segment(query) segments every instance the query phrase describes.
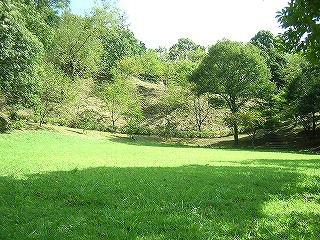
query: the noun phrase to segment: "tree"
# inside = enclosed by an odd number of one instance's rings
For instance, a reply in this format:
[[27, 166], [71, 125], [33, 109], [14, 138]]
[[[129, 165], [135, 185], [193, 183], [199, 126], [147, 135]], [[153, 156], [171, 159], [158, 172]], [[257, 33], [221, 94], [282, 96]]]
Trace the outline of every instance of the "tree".
[[38, 113], [40, 117], [39, 123], [41, 127], [44, 122], [45, 117], [51, 112], [57, 112], [61, 108], [63, 104], [67, 103], [71, 98], [72, 94], [71, 87], [71, 82], [70, 78], [65, 75], [61, 70], [57, 68], [53, 65], [48, 63], [42, 68], [44, 68], [41, 73], [40, 78], [40, 89], [39, 93], [40, 99], [40, 103], [37, 108]]
[[280, 50], [278, 46], [278, 39], [274, 37], [274, 36], [270, 31], [262, 30], [261, 29], [250, 41], [250, 42], [261, 50], [262, 54], [266, 59], [267, 64], [270, 69], [272, 78], [271, 79], [272, 82], [276, 83], [277, 86], [279, 90], [283, 88], [285, 84], [285, 83], [281, 75], [281, 70], [286, 63], [285, 54], [281, 51]]
[[39, 67], [41, 64], [43, 53], [43, 45], [39, 40], [36, 35], [29, 31], [18, 6], [7, 0], [7, 1], [0, 1], [0, 10], [1, 14], [0, 19], [0, 49], [1, 53], [0, 58], [0, 67], [1, 71], [0, 76], [0, 84], [1, 92], [4, 94], [9, 105], [35, 106], [38, 100], [38, 87]]
[[239, 118], [240, 124], [244, 126], [245, 130], [246, 131], [247, 131], [251, 138], [251, 142], [253, 148], [254, 146], [254, 144], [258, 130], [262, 128], [264, 128], [263, 127], [267, 120], [262, 114], [261, 111], [255, 110], [256, 109], [252, 109], [250, 110], [244, 111], [239, 113]]
[[111, 75], [115, 68], [117, 72], [121, 74], [123, 79], [127, 79], [130, 77], [139, 77], [139, 75], [143, 73], [143, 67], [139, 56], [127, 56], [122, 59], [117, 61], [116, 60], [116, 64], [111, 71]]
[[126, 57], [133, 56], [140, 56], [146, 52], [146, 48], [144, 44], [136, 38], [126, 23], [126, 18], [120, 13], [118, 9], [112, 6], [113, 5], [109, 3], [100, 8], [94, 8], [92, 12], [92, 17], [100, 32], [100, 39], [104, 49], [102, 58], [103, 60], [103, 69], [101, 73], [100, 72], [101, 77], [109, 76], [116, 62], [121, 60]]
[[287, 47], [292, 50], [299, 51], [303, 51], [309, 58], [309, 59], [318, 64], [320, 64], [319, 60], [320, 58], [320, 41], [319, 37], [320, 29], [320, 2], [317, 0], [291, 0], [288, 6], [278, 12], [277, 16], [278, 20], [283, 28], [286, 29], [282, 36], [284, 42]]
[[188, 80], [188, 78], [193, 71], [195, 70], [198, 65], [198, 63], [190, 61], [191, 60], [181, 60], [177, 62], [170, 61], [163, 65], [167, 67], [167, 71], [165, 71], [165, 75], [168, 80], [169, 84], [177, 84], [181, 86], [188, 86], [189, 88], [190, 83]]
[[293, 59], [296, 63], [292, 73], [286, 89], [286, 96], [285, 94], [287, 105], [290, 110], [291, 115], [295, 118], [296, 122], [300, 122], [305, 129], [308, 130], [312, 129], [313, 135], [314, 137], [316, 128], [317, 118], [316, 114], [320, 111], [319, 105], [320, 91], [319, 93], [320, 81], [320, 68], [316, 65], [311, 64], [307, 62], [300, 57], [296, 57]]
[[38, 1], [32, 0], [15, 0], [16, 4], [18, 5], [24, 21], [28, 30], [38, 37], [38, 38], [43, 44], [45, 49], [48, 49], [51, 43], [54, 30], [58, 25], [61, 19], [60, 17], [61, 13], [66, 10], [69, 5], [70, 0], [36, 0]]
[[192, 96], [192, 101], [189, 107], [190, 107], [191, 113], [192, 113], [195, 120], [196, 126], [198, 131], [201, 132], [203, 123], [206, 121], [210, 114], [212, 108], [210, 104], [210, 97], [208, 93], [203, 93], [205, 94], [198, 95], [196, 94]]
[[169, 50], [169, 59], [174, 61], [187, 60], [196, 61], [202, 58], [202, 57], [205, 53], [205, 48], [202, 46], [198, 45], [191, 40], [187, 38], [182, 38], [178, 40], [178, 43], [174, 44]]
[[145, 80], [151, 81], [155, 81], [159, 79], [164, 73], [163, 65], [157, 54], [154, 50], [148, 50], [147, 52], [140, 57], [138, 58], [142, 67], [142, 72], [140, 73], [140, 77], [141, 77]]
[[69, 12], [65, 12], [62, 17], [62, 21], [60, 23], [58, 28], [55, 33], [53, 42], [47, 55], [47, 58], [56, 65], [60, 67], [67, 75], [73, 78], [77, 76], [84, 77], [88, 77], [100, 71], [102, 66], [101, 61], [103, 50], [103, 46], [99, 38], [99, 29], [96, 28], [95, 19], [89, 16], [87, 17], [82, 17], [72, 14]]
[[116, 61], [116, 64], [111, 72], [111, 74], [115, 70], [122, 75], [123, 79], [127, 79], [130, 76], [141, 78], [147, 81], [156, 81], [160, 79], [164, 74], [164, 63], [162, 63], [157, 54], [154, 50], [148, 50], [145, 54], [139, 55], [127, 56], [120, 60]]
[[114, 83], [106, 84], [101, 93], [102, 99], [104, 100], [106, 108], [109, 111], [113, 129], [116, 130], [116, 122], [121, 118], [126, 118], [129, 122], [134, 120], [140, 118], [142, 112], [141, 107], [140, 101], [136, 94], [136, 88], [127, 81], [122, 79], [119, 75], [115, 75]]
[[161, 117], [164, 118], [164, 132], [163, 132], [167, 137], [172, 136], [172, 134], [176, 128], [177, 126], [177, 121], [176, 117], [172, 113], [185, 107], [187, 102], [187, 98], [189, 94], [189, 89], [178, 85], [171, 85], [161, 96], [158, 100], [157, 108], [158, 108]]
[[[236, 115], [245, 104], [254, 99], [263, 98], [274, 90], [274, 85], [270, 81], [271, 76], [270, 71], [265, 62], [265, 60], [261, 55], [259, 50], [251, 44], [244, 44], [227, 40], [222, 40], [210, 48], [208, 54], [190, 77], [190, 80], [197, 85], [197, 90], [200, 94], [206, 92], [218, 95], [225, 100], [232, 115]], [[238, 144], [238, 121], [232, 123], [233, 127], [235, 144]]]
[[166, 62], [169, 61], [169, 52], [167, 48], [161, 46], [155, 49], [156, 53], [157, 52], [159, 58], [162, 62]]
[[104, 66], [106, 72], [110, 72], [116, 61], [118, 61], [128, 56], [139, 56], [145, 53], [146, 49], [145, 45], [140, 41], [136, 39], [133, 33], [125, 26], [119, 26], [114, 27], [114, 29], [110, 28], [102, 35], [102, 43], [104, 47], [104, 52], [103, 56]]
[[312, 135], [313, 139], [315, 138], [316, 134], [316, 130], [317, 120], [316, 113], [320, 112], [320, 81], [316, 82], [318, 83], [313, 84], [311, 88], [304, 94], [303, 94], [299, 100], [298, 107], [299, 112], [304, 115], [311, 115], [312, 129]]

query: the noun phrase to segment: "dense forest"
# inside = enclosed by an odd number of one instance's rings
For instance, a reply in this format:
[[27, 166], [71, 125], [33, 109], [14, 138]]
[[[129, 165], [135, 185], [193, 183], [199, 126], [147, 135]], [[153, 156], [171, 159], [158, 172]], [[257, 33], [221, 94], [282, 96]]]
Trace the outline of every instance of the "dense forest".
[[115, 5], [102, 1], [102, 5], [93, 8], [83, 17], [70, 12], [68, 0], [1, 0], [0, 8], [0, 131], [5, 132], [13, 129], [28, 128], [29, 124], [56, 124], [70, 127], [103, 131], [114, 131], [132, 134], [158, 135], [168, 137], [215, 137], [233, 134], [235, 145], [239, 142], [238, 133], [247, 133], [254, 140], [258, 135], [277, 131], [285, 127], [307, 132], [311, 143], [317, 138], [317, 129], [320, 113], [320, 7], [318, 1], [292, 0], [287, 7], [279, 11], [277, 17], [285, 31], [282, 35], [274, 36], [270, 31], [260, 30], [247, 44], [224, 39], [209, 47], [201, 46], [189, 39], [182, 38], [169, 48], [147, 49], [143, 42], [139, 41], [131, 30], [124, 15]]

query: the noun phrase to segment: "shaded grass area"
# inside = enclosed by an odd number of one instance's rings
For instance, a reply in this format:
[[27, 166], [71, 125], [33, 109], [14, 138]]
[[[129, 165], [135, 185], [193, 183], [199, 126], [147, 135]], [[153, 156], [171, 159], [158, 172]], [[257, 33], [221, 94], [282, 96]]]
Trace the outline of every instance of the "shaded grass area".
[[[294, 129], [285, 127], [275, 132], [261, 134], [253, 141], [252, 137], [244, 135], [240, 135], [239, 144], [236, 148], [249, 149], [266, 149], [280, 151], [289, 151], [312, 152], [320, 152], [320, 129], [317, 130], [314, 138], [311, 131], [303, 131], [300, 129]], [[234, 141], [229, 137], [225, 137], [213, 142], [208, 144], [212, 147], [217, 148], [235, 148]]]
[[320, 156], [287, 153], [236, 151], [212, 149], [178, 147], [141, 141], [133, 143], [122, 138], [90, 137], [86, 136], [44, 132], [39, 131], [24, 134], [0, 135], [0, 239], [320, 239]]

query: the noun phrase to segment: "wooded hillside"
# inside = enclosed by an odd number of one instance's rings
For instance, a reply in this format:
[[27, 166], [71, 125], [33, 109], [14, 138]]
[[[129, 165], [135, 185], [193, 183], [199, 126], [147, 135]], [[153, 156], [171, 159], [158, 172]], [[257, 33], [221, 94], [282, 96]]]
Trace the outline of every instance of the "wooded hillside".
[[190, 39], [182, 38], [169, 48], [146, 49], [145, 44], [136, 38], [119, 9], [110, 3], [93, 9], [83, 17], [70, 12], [68, 0], [45, 0], [41, 1], [23, 0], [5, 0], [0, 2], [0, 67], [0, 131], [4, 132], [12, 129], [27, 128], [28, 121], [41, 125], [45, 123], [56, 124], [85, 129], [93, 129], [103, 131], [114, 131], [132, 134], [158, 135], [166, 137], [217, 137], [233, 134], [237, 145], [239, 133], [248, 133], [253, 143], [258, 136], [266, 136], [284, 128], [307, 132], [311, 144], [316, 143], [319, 138], [317, 131], [320, 113], [320, 70], [317, 50], [320, 42], [314, 37], [314, 29], [319, 27], [319, 12], [312, 11], [316, 6], [308, 5], [308, 9], [314, 14], [312, 27], [306, 29], [312, 39], [301, 44], [300, 39], [292, 39], [291, 34], [294, 24], [289, 18], [294, 13], [292, 7], [302, 8], [309, 3], [292, 1], [288, 7], [279, 12], [278, 19], [287, 30], [283, 36], [275, 36], [269, 31], [261, 30], [247, 43], [236, 42], [224, 39], [208, 47], [198, 45]]

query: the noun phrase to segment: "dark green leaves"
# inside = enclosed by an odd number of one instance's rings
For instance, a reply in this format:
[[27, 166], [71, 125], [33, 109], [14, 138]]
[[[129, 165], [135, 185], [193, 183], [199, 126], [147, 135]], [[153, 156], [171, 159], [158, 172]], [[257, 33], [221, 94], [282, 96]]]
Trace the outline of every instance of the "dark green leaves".
[[288, 49], [293, 49], [297, 51], [304, 51], [309, 58], [311, 60], [318, 64], [319, 64], [320, 54], [320, 11], [320, 2], [317, 0], [292, 0], [287, 7], [278, 12], [277, 18], [280, 23], [286, 30], [282, 36]]

